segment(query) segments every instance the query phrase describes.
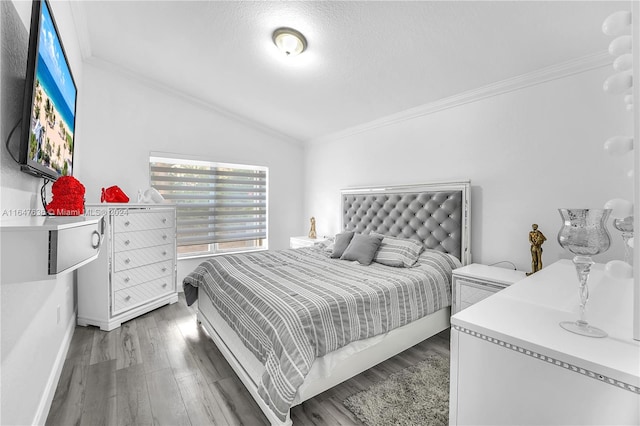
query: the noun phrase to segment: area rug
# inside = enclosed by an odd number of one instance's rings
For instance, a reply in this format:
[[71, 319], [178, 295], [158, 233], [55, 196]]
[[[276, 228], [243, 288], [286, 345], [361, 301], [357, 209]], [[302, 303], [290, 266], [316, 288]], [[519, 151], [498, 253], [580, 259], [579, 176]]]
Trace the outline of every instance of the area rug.
[[441, 356], [433, 355], [416, 365], [394, 374], [385, 380], [373, 385], [368, 389], [355, 394], [344, 400], [344, 405], [355, 414], [357, 418], [368, 426], [408, 425], [447, 425], [449, 408], [449, 360]]

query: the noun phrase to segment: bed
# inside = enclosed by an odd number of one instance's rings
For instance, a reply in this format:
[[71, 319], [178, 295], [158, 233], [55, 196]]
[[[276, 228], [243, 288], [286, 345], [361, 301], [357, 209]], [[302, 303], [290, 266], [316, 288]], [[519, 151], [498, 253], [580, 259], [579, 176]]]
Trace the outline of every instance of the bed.
[[449, 327], [451, 296], [451, 270], [470, 261], [469, 181], [436, 184], [350, 189], [341, 191], [342, 207], [342, 235], [351, 234], [387, 242], [399, 241], [414, 246], [418, 241], [422, 252], [407, 267], [387, 266], [381, 257], [367, 266], [355, 261], [332, 258], [334, 247], [318, 244], [309, 248], [218, 256], [201, 263], [182, 283], [189, 303], [197, 292], [199, 320], [272, 424], [291, 424], [289, 409]]

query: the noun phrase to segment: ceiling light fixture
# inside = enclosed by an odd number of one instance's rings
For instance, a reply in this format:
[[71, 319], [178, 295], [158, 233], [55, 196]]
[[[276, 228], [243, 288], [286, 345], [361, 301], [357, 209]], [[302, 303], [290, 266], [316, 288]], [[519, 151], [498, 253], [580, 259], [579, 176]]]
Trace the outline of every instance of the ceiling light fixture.
[[307, 46], [306, 37], [298, 31], [291, 28], [282, 27], [275, 30], [272, 37], [274, 42], [278, 49], [288, 56], [297, 56], [305, 50]]

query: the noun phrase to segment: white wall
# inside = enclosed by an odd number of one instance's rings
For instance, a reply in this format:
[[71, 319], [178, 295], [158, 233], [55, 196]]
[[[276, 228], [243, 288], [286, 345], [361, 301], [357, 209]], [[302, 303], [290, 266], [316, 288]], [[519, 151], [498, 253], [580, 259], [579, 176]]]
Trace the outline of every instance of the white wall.
[[[548, 265], [561, 257], [570, 257], [557, 243], [556, 236], [561, 224], [557, 208], [601, 208], [608, 199], [619, 197], [633, 200], [632, 181], [624, 173], [633, 167], [632, 157], [611, 157], [603, 152], [603, 141], [614, 135], [632, 134], [632, 115], [625, 110], [620, 96], [605, 95], [601, 84], [612, 71], [606, 67], [547, 82], [342, 138], [311, 145], [306, 152], [305, 217], [315, 215], [319, 235], [338, 233], [340, 222], [340, 205], [339, 190], [346, 187], [386, 184], [406, 184], [469, 178], [472, 184], [472, 261], [488, 264], [501, 261], [512, 261], [521, 270], [530, 271], [529, 230], [535, 222], [548, 239], [544, 246], [543, 262]], [[599, 263], [623, 256], [623, 247], [619, 232], [608, 226], [614, 243], [608, 252], [595, 258]]]
[[[302, 146], [220, 114], [198, 102], [129, 75], [106, 64], [89, 62], [85, 66], [84, 90], [81, 96], [81, 107], [85, 114], [77, 126], [83, 133], [83, 139], [77, 138], [75, 156], [75, 176], [85, 185], [87, 202], [99, 202], [101, 188], [118, 184], [134, 202], [138, 190], [149, 187], [149, 151], [176, 153], [222, 162], [265, 166], [269, 167], [269, 248], [274, 249], [288, 248], [288, 238], [301, 232], [298, 226], [303, 206], [302, 178], [303, 152]], [[198, 264], [199, 260], [182, 260], [178, 266], [178, 282]]]
[[[0, 388], [1, 396], [0, 423], [16, 425], [44, 423], [75, 324], [74, 279], [72, 274], [65, 274], [53, 279], [35, 282], [15, 283], [1, 283], [1, 320], [1, 371]], [[14, 2], [2, 2], [2, 54], [0, 62], [2, 66], [2, 107], [0, 133], [3, 142], [0, 152], [1, 169], [0, 178], [0, 211], [4, 217], [14, 215], [18, 210], [40, 208], [39, 191], [41, 180], [21, 172], [8, 155], [4, 143], [11, 129], [21, 117], [23, 92], [31, 11], [31, 2], [18, 1]], [[68, 2], [52, 2], [51, 6], [79, 89], [82, 90], [82, 64], [76, 35]], [[12, 139], [11, 147], [17, 148], [20, 131], [16, 131]], [[10, 265], [0, 264], [3, 269]], [[58, 322], [58, 308], [61, 316]]]

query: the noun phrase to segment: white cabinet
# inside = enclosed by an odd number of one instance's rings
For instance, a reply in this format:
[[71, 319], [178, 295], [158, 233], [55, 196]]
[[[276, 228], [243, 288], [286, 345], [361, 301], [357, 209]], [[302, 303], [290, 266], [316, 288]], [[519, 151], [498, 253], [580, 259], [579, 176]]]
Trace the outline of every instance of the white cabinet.
[[25, 216], [23, 217], [5, 217], [0, 222], [0, 234], [2, 257], [2, 264], [1, 273], [2, 283], [25, 282], [48, 279], [57, 274], [70, 272], [98, 257], [103, 231], [103, 216]]
[[525, 278], [525, 272], [479, 264], [470, 264], [453, 271], [452, 290], [453, 288], [453, 298], [452, 315], [488, 297], [512, 284]]
[[305, 247], [311, 247], [315, 244], [326, 240], [326, 238], [317, 238], [313, 239], [306, 236], [298, 236], [294, 237], [290, 237], [290, 248], [295, 249]]
[[590, 296], [587, 308], [587, 321], [609, 333], [606, 338], [591, 338], [568, 332], [559, 326], [560, 321], [572, 321], [578, 319], [578, 281], [572, 261], [561, 260], [508, 287], [489, 298], [465, 309], [451, 317], [450, 424], [534, 425], [599, 424], [640, 424], [640, 343], [632, 338], [633, 280], [617, 280], [607, 276], [602, 264], [594, 265], [589, 280]]
[[78, 273], [78, 325], [97, 325], [104, 330], [110, 330], [118, 327], [124, 322], [163, 305], [177, 302], [176, 273], [176, 223], [175, 208], [170, 205], [126, 204], [101, 204], [86, 207], [92, 211], [104, 211], [106, 224], [104, 248], [97, 261], [80, 269]]

